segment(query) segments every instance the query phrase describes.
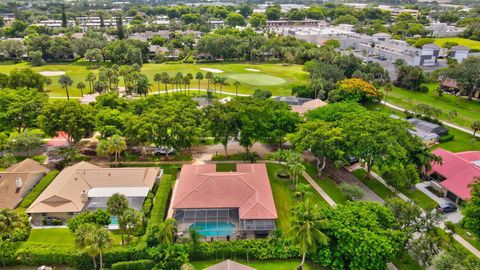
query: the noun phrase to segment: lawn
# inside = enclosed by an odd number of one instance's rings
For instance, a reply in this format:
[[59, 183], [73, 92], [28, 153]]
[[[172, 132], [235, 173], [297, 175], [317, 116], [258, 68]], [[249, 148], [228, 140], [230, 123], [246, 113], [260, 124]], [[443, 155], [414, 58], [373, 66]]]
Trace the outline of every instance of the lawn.
[[[277, 172], [283, 165], [276, 164], [270, 163], [266, 163], [267, 168], [274, 199], [278, 216], [278, 218], [276, 222], [277, 228], [281, 229], [283, 232], [287, 232], [290, 227], [291, 213], [290, 213], [292, 206], [298, 203], [294, 191], [291, 187], [291, 180], [287, 179], [282, 179], [277, 176]], [[313, 190], [313, 187], [310, 195], [308, 195], [307, 199], [323, 207], [329, 207], [329, 206], [318, 193]], [[302, 177], [300, 177], [299, 183], [309, 183]]]
[[[223, 87], [223, 91], [230, 92], [235, 92], [234, 82], [239, 81], [242, 85], [238, 88], [239, 93], [250, 94], [256, 89], [262, 89], [269, 90], [275, 95], [290, 95], [292, 86], [305, 83], [307, 79], [307, 73], [303, 71], [303, 66], [299, 65], [268, 64], [234, 63], [194, 64], [152, 64], [148, 63], [143, 65], [142, 70], [149, 78], [152, 85], [152, 91], [157, 91], [157, 83], [152, 80], [155, 73], [167, 72], [173, 77], [178, 71], [184, 74], [191, 73], [194, 77], [197, 72], [202, 71], [205, 76], [206, 71], [200, 68], [209, 68], [222, 70], [222, 73], [215, 73], [213, 75], [227, 77], [227, 86]], [[88, 64], [70, 63], [66, 63], [50, 64], [38, 67], [31, 67], [29, 63], [25, 62], [17, 64], [0, 65], [0, 73], [9, 73], [12, 69], [30, 67], [35, 71], [39, 72], [44, 71], [62, 71], [72, 78], [74, 85], [69, 89], [71, 97], [80, 97], [80, 91], [74, 87], [79, 81], [85, 82], [86, 75], [91, 71], [98, 72], [98, 70], [88, 70]], [[51, 77], [52, 84], [45, 87], [52, 97], [61, 97], [66, 96], [65, 91], [58, 83], [59, 75]], [[198, 80], [192, 80], [191, 88], [198, 88]], [[207, 80], [202, 80], [200, 87], [207, 88]], [[249, 71], [245, 69], [250, 68], [259, 70], [259, 72]], [[119, 86], [123, 86], [123, 78], [120, 78]], [[161, 83], [159, 88], [163, 91], [164, 87]]]
[[[64, 245], [75, 246], [75, 238], [74, 234], [70, 232], [69, 228], [53, 228], [49, 229], [32, 229], [27, 243], [47, 243], [55, 245]], [[111, 236], [113, 240], [113, 245], [118, 246], [121, 242], [121, 235], [116, 231], [111, 231]]]
[[367, 172], [362, 169], [358, 169], [352, 172], [352, 173], [363, 183], [367, 186], [374, 192], [382, 198], [382, 199], [387, 200], [392, 197], [394, 197], [397, 195], [383, 184], [376, 180], [367, 178]]
[[317, 176], [317, 168], [313, 165], [309, 163], [305, 163], [306, 171], [316, 182], [337, 204], [342, 203], [344, 203], [348, 201], [348, 199], [345, 195], [339, 188], [338, 184], [332, 179], [328, 177], [325, 177], [321, 179], [320, 180]]
[[[461, 227], [459, 224], [455, 224], [455, 233], [457, 233], [459, 235], [473, 246], [479, 250], [480, 250], [480, 239], [477, 237], [470, 231]], [[470, 234], [470, 236], [467, 235], [467, 232], [471, 233]]]
[[398, 257], [393, 259], [392, 261], [395, 266], [396, 266], [398, 270], [423, 270], [424, 268], [415, 261], [408, 253], [404, 251]]
[[407, 189], [400, 191], [404, 194], [423, 209], [427, 211], [435, 209], [437, 205], [437, 203], [421, 191], [415, 188], [411, 189]]
[[[410, 110], [417, 104], [422, 103], [432, 105], [442, 110], [442, 114], [438, 117], [441, 119], [464, 127], [469, 128], [472, 122], [480, 120], [480, 102], [476, 101], [469, 101], [464, 97], [460, 97], [448, 94], [445, 94], [441, 97], [433, 91], [437, 88], [437, 84], [428, 84], [429, 90], [427, 93], [416, 92], [396, 87], [389, 94], [387, 102], [401, 107]], [[457, 111], [457, 117], [450, 119], [447, 114], [452, 111]]]
[[[282, 260], [264, 261], [260, 261], [250, 260], [247, 266], [249, 266], [258, 270], [291, 270], [296, 269], [299, 263], [299, 260]], [[191, 262], [195, 268], [195, 269], [200, 270], [220, 262], [223, 260], [218, 260], [216, 261], [201, 261]], [[315, 270], [326, 269], [312, 263], [306, 262], [303, 269], [308, 270]], [[245, 260], [234, 260], [237, 262], [247, 265], [247, 263]]]
[[478, 41], [462, 38], [455, 37], [451, 37], [449, 38], [437, 38], [435, 39], [434, 44], [435, 44], [441, 47], [446, 42], [455, 42], [459, 44], [460, 45], [468, 47], [471, 49], [480, 50], [480, 41]]
[[225, 164], [220, 163], [218, 164], [216, 164], [216, 171], [219, 172], [235, 172], [236, 170], [236, 164], [230, 163], [223, 163]]

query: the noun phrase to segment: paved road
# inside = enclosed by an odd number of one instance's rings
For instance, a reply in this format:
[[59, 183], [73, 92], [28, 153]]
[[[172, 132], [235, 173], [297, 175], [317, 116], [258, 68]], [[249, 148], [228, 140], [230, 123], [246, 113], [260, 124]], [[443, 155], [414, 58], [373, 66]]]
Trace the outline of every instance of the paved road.
[[[441, 123], [447, 126], [467, 133], [473, 135], [473, 131], [469, 129], [462, 127], [452, 123], [441, 120], [440, 121]], [[384, 104], [389, 107], [403, 112], [404, 111], [409, 111], [404, 108], [392, 104], [384, 101], [382, 101], [382, 104]], [[480, 137], [480, 133], [478, 133], [474, 135], [477, 137]]]

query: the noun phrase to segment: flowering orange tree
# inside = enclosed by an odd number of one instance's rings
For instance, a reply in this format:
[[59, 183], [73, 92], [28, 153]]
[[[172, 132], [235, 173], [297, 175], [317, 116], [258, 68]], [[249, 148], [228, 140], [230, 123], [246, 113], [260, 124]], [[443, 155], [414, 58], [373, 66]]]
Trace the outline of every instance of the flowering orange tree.
[[342, 80], [337, 83], [337, 88], [330, 93], [329, 94], [329, 99], [331, 102], [348, 101], [364, 102], [369, 101], [376, 102], [380, 101], [382, 97], [382, 93], [377, 90], [375, 86], [368, 82], [358, 78], [351, 78]]

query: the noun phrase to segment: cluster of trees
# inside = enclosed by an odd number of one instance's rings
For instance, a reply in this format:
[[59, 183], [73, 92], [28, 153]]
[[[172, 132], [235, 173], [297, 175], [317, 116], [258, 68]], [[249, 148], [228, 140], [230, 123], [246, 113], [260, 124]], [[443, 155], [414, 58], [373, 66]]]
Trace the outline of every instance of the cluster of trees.
[[330, 104], [321, 108], [306, 113], [307, 122], [299, 126], [299, 131], [290, 136], [289, 141], [293, 143], [298, 150], [303, 151], [310, 149], [317, 161], [317, 167], [320, 175], [325, 165], [327, 159], [337, 165], [348, 164], [352, 159], [364, 161], [369, 174], [374, 166], [379, 168], [389, 185], [398, 189], [406, 188], [420, 181], [419, 176], [423, 170], [428, 169], [432, 161], [438, 161], [438, 157], [432, 154], [429, 149], [425, 147], [419, 139], [409, 134], [409, 125], [404, 121], [390, 118], [387, 114], [369, 111], [356, 103], [346, 102], [341, 102]]
[[0, 89], [11, 88], [15, 89], [20, 88], [35, 89], [39, 91], [43, 91], [46, 84], [50, 84], [51, 80], [45, 77], [40, 74], [35, 72], [31, 69], [27, 68], [17, 69], [13, 70], [8, 74], [0, 73]]
[[[305, 63], [304, 70], [309, 73], [309, 85], [297, 87], [292, 89], [292, 94], [302, 97], [316, 98], [338, 100], [339, 88], [348, 84], [350, 85], [362, 82], [360, 88], [366, 90], [364, 96], [378, 96], [374, 88], [382, 86], [389, 82], [389, 77], [388, 72], [383, 69], [378, 63], [364, 63], [358, 58], [353, 55], [342, 55], [335, 51], [333, 47], [327, 45], [319, 48], [314, 60], [309, 61]], [[355, 78], [357, 80], [346, 80], [342, 83], [338, 84], [341, 80]], [[365, 101], [363, 97], [359, 97], [360, 101]], [[368, 82], [368, 84], [363, 83], [362, 81]], [[354, 88], [347, 87], [351, 90]], [[331, 92], [337, 89], [337, 91]]]

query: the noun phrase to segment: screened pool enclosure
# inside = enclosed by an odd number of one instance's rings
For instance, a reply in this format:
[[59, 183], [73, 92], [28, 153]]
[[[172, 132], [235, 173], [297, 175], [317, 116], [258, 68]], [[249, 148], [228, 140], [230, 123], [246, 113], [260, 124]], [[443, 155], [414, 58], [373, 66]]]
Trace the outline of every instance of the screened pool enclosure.
[[239, 210], [234, 208], [230, 208], [228, 209], [179, 209], [175, 210], [174, 217], [177, 220], [179, 232], [186, 234], [192, 227], [200, 234], [206, 237], [223, 238], [233, 237], [262, 236], [266, 236], [271, 231], [275, 229], [275, 220], [242, 220], [239, 216]]

